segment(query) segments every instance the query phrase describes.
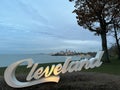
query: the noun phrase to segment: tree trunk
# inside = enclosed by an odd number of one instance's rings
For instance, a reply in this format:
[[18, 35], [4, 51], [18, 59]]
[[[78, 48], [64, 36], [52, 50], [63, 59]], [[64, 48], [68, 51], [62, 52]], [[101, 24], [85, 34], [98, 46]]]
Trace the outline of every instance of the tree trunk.
[[114, 35], [115, 37], [118, 50], [118, 59], [120, 59], [120, 48], [119, 41], [116, 29], [115, 25], [114, 27], [114, 32], [115, 34]]
[[104, 52], [103, 58], [104, 62], [109, 63], [110, 62], [109, 57], [107, 45], [106, 33], [104, 32], [105, 33], [101, 33], [102, 46], [102, 49]]

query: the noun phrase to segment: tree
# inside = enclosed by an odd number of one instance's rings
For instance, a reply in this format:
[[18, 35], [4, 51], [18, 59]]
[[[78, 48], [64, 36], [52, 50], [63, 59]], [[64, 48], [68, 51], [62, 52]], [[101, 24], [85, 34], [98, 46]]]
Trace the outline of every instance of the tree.
[[[114, 16], [117, 16], [119, 12], [116, 10], [119, 9], [120, 4], [119, 0], [75, 0], [75, 9], [73, 12], [74, 14], [75, 12], [77, 16], [76, 17], [78, 24], [79, 25], [93, 32], [95, 32], [96, 35], [100, 35], [101, 36], [102, 46], [102, 50], [104, 50], [104, 58], [105, 62], [110, 62], [108, 52], [107, 43], [107, 39], [106, 34], [112, 29], [110, 28], [113, 23]], [[74, 0], [70, 0], [70, 1], [74, 1]]]
[[118, 57], [119, 60], [120, 58], [120, 43], [119, 45], [120, 37], [120, 9], [117, 9], [120, 8], [120, 4], [119, 7], [117, 8], [115, 8], [114, 12], [118, 12], [114, 14], [113, 23], [112, 25], [111, 23], [111, 28], [113, 28], [111, 32], [110, 30], [110, 35], [112, 35], [115, 39], [116, 41], [115, 46], [117, 51]]
[[108, 50], [111, 58], [112, 57], [117, 58], [118, 56], [118, 51], [117, 46], [114, 42]]
[[[113, 28], [114, 28], [114, 36], [116, 41], [116, 45], [117, 45], [117, 51], [118, 51], [118, 59], [120, 59], [120, 44], [119, 44], [119, 41], [120, 39], [118, 35], [119, 35], [119, 32], [120, 32], [120, 13], [119, 13], [119, 17], [116, 18], [115, 17], [113, 22]], [[120, 12], [120, 11], [119, 11]]]

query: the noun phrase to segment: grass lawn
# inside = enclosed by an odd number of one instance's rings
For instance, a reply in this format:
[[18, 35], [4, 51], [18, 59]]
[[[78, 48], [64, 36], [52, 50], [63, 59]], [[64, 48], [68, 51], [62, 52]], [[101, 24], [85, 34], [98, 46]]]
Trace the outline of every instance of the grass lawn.
[[105, 73], [117, 75], [120, 75], [120, 60], [115, 59], [111, 59], [111, 63], [104, 63], [99, 67], [91, 69], [85, 70], [82, 71], [86, 72], [96, 72]]
[[[82, 72], [96, 72], [105, 73], [117, 75], [120, 75], [120, 60], [112, 59], [111, 58], [111, 63], [104, 63], [99, 67], [98, 67], [91, 69], [86, 70], [82, 70]], [[17, 68], [16, 73], [18, 74], [23, 73], [21, 74], [25, 73], [28, 73], [30, 69], [26, 69], [26, 66], [19, 66], [21, 67]], [[0, 70], [0, 76], [3, 76], [5, 69], [5, 67], [1, 67]], [[42, 64], [38, 65], [41, 66], [45, 67], [48, 66], [46, 65], [51, 66], [53, 63], [45, 63], [46, 64]], [[58, 64], [56, 63], [54, 63], [54, 64]]]

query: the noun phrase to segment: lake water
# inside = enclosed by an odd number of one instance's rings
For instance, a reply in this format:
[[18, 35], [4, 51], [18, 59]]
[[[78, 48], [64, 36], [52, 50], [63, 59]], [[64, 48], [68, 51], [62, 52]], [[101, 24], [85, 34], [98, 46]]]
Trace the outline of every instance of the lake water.
[[[14, 54], [10, 55], [6, 54], [8, 55], [0, 55], [0, 67], [7, 66], [13, 63], [14, 62], [24, 59], [32, 58], [34, 61], [34, 62], [41, 63], [58, 62], [62, 62], [60, 61], [64, 62], [66, 60], [67, 56], [55, 56], [47, 55], [33, 54], [18, 54], [12, 55]], [[80, 56], [72, 56], [72, 60], [79, 60], [80, 58]]]

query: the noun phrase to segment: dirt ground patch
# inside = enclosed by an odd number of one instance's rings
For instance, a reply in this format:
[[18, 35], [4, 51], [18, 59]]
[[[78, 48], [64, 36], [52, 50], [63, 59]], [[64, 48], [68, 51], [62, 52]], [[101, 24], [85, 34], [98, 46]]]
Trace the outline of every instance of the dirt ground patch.
[[[59, 76], [61, 77], [59, 83], [46, 83], [33, 86], [25, 88], [18, 89], [16, 88], [9, 87], [5, 82], [3, 78], [4, 77], [0, 77], [0, 90], [120, 90], [120, 76], [105, 74], [101, 73], [85, 72], [75, 72], [71, 73], [67, 73]], [[21, 75], [17, 77], [21, 79], [21, 80], [25, 78], [25, 75]]]

